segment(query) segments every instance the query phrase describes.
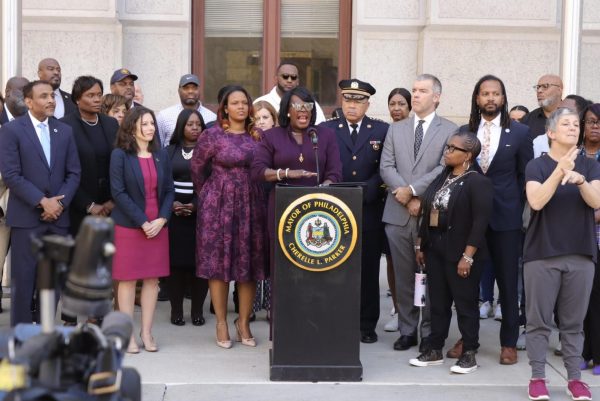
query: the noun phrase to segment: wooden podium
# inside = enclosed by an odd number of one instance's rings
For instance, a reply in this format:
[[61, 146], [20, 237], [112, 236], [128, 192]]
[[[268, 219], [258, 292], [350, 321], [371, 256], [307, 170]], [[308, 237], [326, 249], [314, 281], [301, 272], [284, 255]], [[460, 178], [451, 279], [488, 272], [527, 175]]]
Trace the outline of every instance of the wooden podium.
[[360, 381], [362, 377], [362, 366], [359, 358], [360, 344], [360, 312], [362, 188], [358, 186], [334, 187], [289, 187], [277, 186], [276, 193], [274, 255], [272, 320], [273, 319], [273, 345], [270, 355], [270, 380], [275, 381]]

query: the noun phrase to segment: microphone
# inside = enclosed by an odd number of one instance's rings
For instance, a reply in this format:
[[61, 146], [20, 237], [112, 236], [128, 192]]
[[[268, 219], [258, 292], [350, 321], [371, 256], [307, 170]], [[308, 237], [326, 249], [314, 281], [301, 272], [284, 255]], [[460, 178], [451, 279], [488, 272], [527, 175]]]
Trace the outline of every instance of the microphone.
[[316, 168], [316, 172], [317, 186], [321, 185], [320, 184], [319, 158], [318, 157], [318, 132], [316, 127], [312, 126], [307, 129], [307, 133], [311, 140], [313, 146], [314, 154], [315, 152]]
[[127, 347], [129, 343], [133, 329], [133, 323], [132, 318], [124, 313], [115, 311], [110, 313], [103, 319], [102, 328], [102, 332], [107, 339], [114, 341], [120, 342], [123, 349]]

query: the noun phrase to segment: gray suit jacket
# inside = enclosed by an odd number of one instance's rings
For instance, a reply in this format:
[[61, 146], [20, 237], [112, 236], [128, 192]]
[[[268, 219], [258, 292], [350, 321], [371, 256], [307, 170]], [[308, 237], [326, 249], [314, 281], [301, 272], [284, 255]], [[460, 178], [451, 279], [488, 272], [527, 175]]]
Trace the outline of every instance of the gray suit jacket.
[[414, 116], [390, 125], [384, 144], [380, 165], [380, 174], [388, 189], [387, 197], [383, 217], [383, 222], [400, 226], [404, 226], [408, 223], [410, 216], [406, 207], [398, 202], [392, 192], [397, 188], [411, 185], [418, 196], [422, 196], [429, 185], [443, 168], [443, 149], [450, 135], [457, 131], [457, 125], [450, 121], [436, 115], [425, 133], [423, 141], [415, 160], [414, 155]]

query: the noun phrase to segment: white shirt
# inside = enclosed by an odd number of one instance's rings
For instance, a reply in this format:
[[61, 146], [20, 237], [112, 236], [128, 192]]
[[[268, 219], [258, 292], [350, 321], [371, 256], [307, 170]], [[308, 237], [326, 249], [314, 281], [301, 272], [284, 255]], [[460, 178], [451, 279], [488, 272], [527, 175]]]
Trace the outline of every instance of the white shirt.
[[[174, 130], [178, 116], [183, 109], [184, 109], [180, 102], [159, 112], [156, 118], [160, 137], [163, 147], [167, 147]], [[205, 124], [215, 121], [217, 116], [210, 110], [206, 108], [200, 103], [197, 109], [201, 114]]]
[[[348, 120], [346, 120], [348, 127], [348, 131], [351, 136], [353, 129], [351, 126], [352, 122], [351, 124]], [[358, 134], [360, 131], [360, 130], [362, 123], [362, 118], [358, 123], [354, 123], [357, 124], [357, 128], [356, 129]]]
[[[490, 128], [491, 135], [490, 137], [489, 160], [490, 165], [498, 149], [501, 134], [502, 130], [501, 123], [501, 114], [498, 114], [491, 122], [492, 124]], [[477, 132], [477, 136], [483, 147], [484, 141], [484, 125], [487, 120], [482, 118], [480, 122], [479, 127]], [[476, 159], [480, 162], [480, 156]]]
[[5, 112], [7, 117], [8, 117], [8, 121], [10, 121], [14, 120], [14, 117], [8, 109], [5, 103], [4, 108]]
[[54, 90], [56, 106], [55, 108], [54, 117], [58, 119], [64, 117], [65, 113], [65, 111], [64, 100], [60, 91], [58, 87], [56, 90]]
[[549, 145], [549, 139], [546, 133], [543, 134], [538, 136], [533, 140], [533, 146], [534, 158], [536, 158], [544, 154], [548, 153], [550, 148]]
[[47, 118], [43, 121], [38, 120], [32, 115], [30, 111], [28, 111], [28, 114], [30, 118], [36, 132], [37, 136], [41, 144], [41, 129], [38, 125], [41, 123], [45, 124], [47, 127], [49, 133], [51, 131], [50, 130], [48, 122], [48, 118]]
[[[256, 104], [259, 101], [266, 101], [272, 105], [278, 113], [280, 108], [281, 98], [277, 92], [277, 87], [275, 86], [270, 92], [254, 100], [252, 104]], [[316, 110], [316, 117], [315, 126], [326, 120], [325, 116], [319, 104], [315, 101], [314, 109]]]
[[413, 134], [416, 130], [416, 128], [420, 120], [424, 120], [424, 122], [422, 126], [423, 128], [423, 139], [424, 139], [428, 129], [430, 125], [436, 114], [435, 111], [430, 114], [426, 116], [423, 118], [420, 117], [415, 114], [414, 119]]

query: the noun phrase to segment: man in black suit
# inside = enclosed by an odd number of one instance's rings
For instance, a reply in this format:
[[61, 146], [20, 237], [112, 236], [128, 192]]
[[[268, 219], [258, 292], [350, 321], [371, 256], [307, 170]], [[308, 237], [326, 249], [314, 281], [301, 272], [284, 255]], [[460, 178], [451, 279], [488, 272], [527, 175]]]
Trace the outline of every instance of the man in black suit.
[[16, 77], [10, 77], [6, 84], [5, 91], [5, 99], [3, 107], [0, 114], [0, 126], [5, 124], [17, 117], [21, 116], [27, 112], [27, 106], [25, 103], [22, 90], [25, 85], [30, 81], [23, 77], [14, 76]]
[[60, 89], [62, 78], [62, 72], [59, 63], [54, 58], [45, 58], [38, 63], [38, 75], [39, 79], [49, 82], [53, 89], [55, 95], [56, 107], [54, 113], [54, 117], [58, 119], [75, 111], [76, 107], [72, 100], [70, 94]]
[[30, 112], [0, 127], [0, 173], [10, 191], [8, 203], [7, 223], [11, 228], [11, 326], [21, 323], [32, 323], [31, 301], [35, 288], [36, 268], [36, 257], [31, 251], [31, 235], [40, 236], [48, 234], [66, 235], [69, 227], [68, 208], [80, 182], [80, 164], [71, 127], [53, 118], [55, 105], [53, 88], [46, 81], [35, 81], [26, 85], [22, 91]]
[[461, 127], [461, 131], [466, 130], [476, 133], [483, 147], [477, 160], [483, 172], [492, 182], [494, 189], [493, 209], [486, 236], [492, 264], [497, 282], [501, 301], [502, 319], [500, 334], [500, 342], [501, 346], [500, 363], [507, 365], [517, 363], [516, 343], [519, 335], [518, 287], [518, 267], [522, 238], [522, 215], [524, 204], [524, 174], [526, 165], [533, 157], [532, 141], [528, 127], [509, 118], [506, 92], [503, 82], [493, 75], [486, 75], [479, 80], [475, 86], [472, 97], [472, 106], [469, 124]]
[[339, 84], [342, 96], [342, 116], [320, 124], [335, 130], [343, 168], [343, 182], [366, 182], [363, 194], [361, 294], [361, 308], [360, 319], [361, 339], [362, 343], [375, 343], [378, 339], [375, 329], [380, 311], [379, 275], [383, 236], [383, 226], [382, 222], [383, 206], [382, 180], [379, 174], [379, 161], [389, 125], [382, 121], [365, 116], [369, 106], [369, 98], [377, 91], [370, 84], [356, 79], [341, 80]]

